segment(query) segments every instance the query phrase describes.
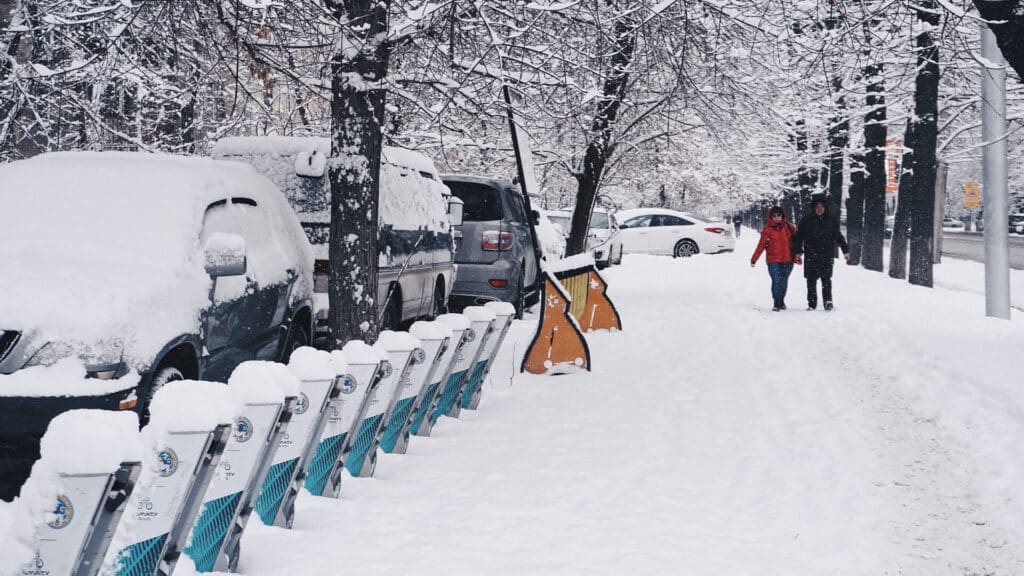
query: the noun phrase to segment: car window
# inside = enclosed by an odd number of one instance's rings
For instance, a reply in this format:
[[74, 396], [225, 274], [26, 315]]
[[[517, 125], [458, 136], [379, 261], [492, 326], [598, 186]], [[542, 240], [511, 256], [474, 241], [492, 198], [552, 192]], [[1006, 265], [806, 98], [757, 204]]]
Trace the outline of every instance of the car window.
[[609, 221], [608, 214], [604, 212], [595, 212], [592, 214], [590, 228], [595, 229], [609, 229]]
[[650, 226], [681, 226], [692, 225], [694, 222], [675, 216], [674, 215], [662, 215], [655, 215]]
[[463, 209], [463, 220], [468, 221], [487, 221], [500, 220], [502, 216], [501, 204], [498, 190], [486, 184], [471, 183], [467, 182], [447, 181], [446, 185], [450, 188], [453, 194], [464, 202]]
[[514, 221], [526, 224], [527, 220], [522, 196], [514, 190], [510, 192], [509, 197], [511, 206], [512, 214]]
[[632, 228], [647, 227], [651, 225], [652, 215], [643, 215], [626, 220], [621, 226], [623, 228]]

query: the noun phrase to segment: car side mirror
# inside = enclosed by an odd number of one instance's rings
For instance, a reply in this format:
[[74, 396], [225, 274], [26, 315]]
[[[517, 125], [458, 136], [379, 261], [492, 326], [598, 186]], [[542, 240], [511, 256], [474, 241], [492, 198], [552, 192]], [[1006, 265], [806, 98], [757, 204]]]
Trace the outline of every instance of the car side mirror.
[[459, 198], [455, 196], [450, 196], [448, 202], [448, 220], [450, 225], [455, 226], [459, 226], [463, 224], [463, 218], [464, 202]]
[[214, 233], [209, 238], [204, 246], [205, 268], [208, 275], [212, 278], [224, 276], [232, 276], [245, 274], [247, 268], [246, 245], [245, 240], [240, 234], [224, 233]]
[[301, 177], [312, 178], [319, 178], [323, 176], [326, 169], [327, 159], [324, 154], [315, 149], [313, 150], [300, 152], [295, 156], [294, 167], [296, 174]]

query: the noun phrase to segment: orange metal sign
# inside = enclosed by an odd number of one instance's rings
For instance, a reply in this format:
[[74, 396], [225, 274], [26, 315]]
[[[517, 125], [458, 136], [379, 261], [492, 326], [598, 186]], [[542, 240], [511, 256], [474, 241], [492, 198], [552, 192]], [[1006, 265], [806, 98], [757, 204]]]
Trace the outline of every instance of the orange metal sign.
[[589, 348], [575, 319], [568, 313], [573, 300], [555, 278], [550, 273], [544, 272], [544, 288], [542, 296], [541, 316], [538, 329], [524, 357], [520, 371], [536, 374], [562, 373], [579, 369], [590, 370], [590, 357]]
[[885, 190], [886, 193], [894, 193], [898, 192], [899, 186], [899, 180], [903, 150], [902, 141], [898, 139], [890, 139], [886, 141], [886, 174], [887, 176]]

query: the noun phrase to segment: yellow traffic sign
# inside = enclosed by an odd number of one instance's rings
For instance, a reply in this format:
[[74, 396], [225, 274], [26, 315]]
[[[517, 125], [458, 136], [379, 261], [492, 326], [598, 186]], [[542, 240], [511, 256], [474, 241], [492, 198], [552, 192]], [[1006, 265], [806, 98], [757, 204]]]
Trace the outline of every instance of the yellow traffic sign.
[[967, 208], [977, 208], [980, 204], [980, 188], [978, 182], [969, 181], [964, 182], [964, 206]]

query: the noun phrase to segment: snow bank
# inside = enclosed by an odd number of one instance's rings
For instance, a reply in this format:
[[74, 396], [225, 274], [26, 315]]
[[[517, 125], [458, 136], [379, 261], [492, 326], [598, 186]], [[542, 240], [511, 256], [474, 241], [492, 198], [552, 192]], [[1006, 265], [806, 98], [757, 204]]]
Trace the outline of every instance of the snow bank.
[[297, 349], [292, 353], [288, 365], [289, 370], [301, 380], [331, 380], [335, 377], [336, 373], [332, 363], [331, 353], [306, 346]]

